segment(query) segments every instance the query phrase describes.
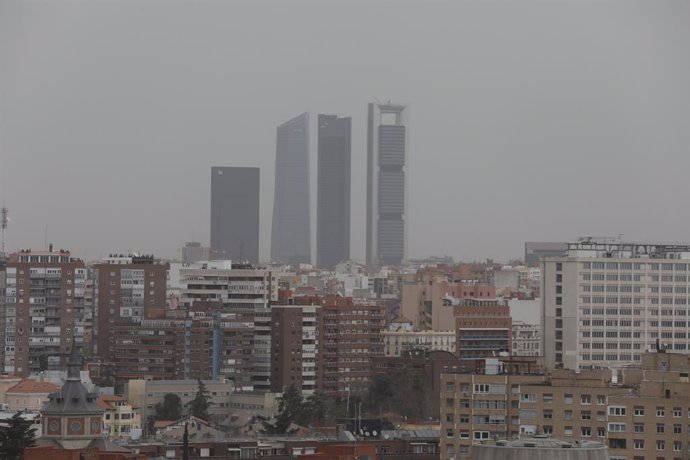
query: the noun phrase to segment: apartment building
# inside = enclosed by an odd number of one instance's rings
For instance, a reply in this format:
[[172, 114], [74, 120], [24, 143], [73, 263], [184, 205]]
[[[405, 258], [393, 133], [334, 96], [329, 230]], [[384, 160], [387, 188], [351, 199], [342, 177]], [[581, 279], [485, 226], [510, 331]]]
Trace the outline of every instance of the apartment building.
[[180, 283], [182, 287], [179, 303], [181, 307], [189, 308], [196, 302], [212, 302], [220, 305], [220, 328], [223, 332], [221, 340], [222, 357], [219, 363], [218, 373], [234, 380], [245, 390], [269, 391], [271, 370], [271, 312], [268, 305], [278, 301], [278, 284], [275, 273], [269, 270], [257, 268], [247, 264], [234, 264], [229, 261], [220, 261], [203, 262], [201, 266], [180, 269]]
[[0, 369], [4, 368], [5, 358], [5, 348], [6, 346], [5, 341], [7, 313], [5, 308], [6, 288], [6, 276], [7, 260], [4, 252], [0, 252], [0, 342], [3, 346], [0, 346]]
[[543, 350], [547, 367], [577, 369], [617, 367], [639, 363], [643, 352], [656, 348], [657, 339], [666, 349], [688, 354], [690, 347], [690, 334], [688, 330], [690, 311], [690, 245], [644, 244], [586, 240], [569, 244], [566, 257], [545, 257], [541, 259], [542, 277], [541, 283], [542, 301]]
[[456, 338], [456, 354], [458, 358], [467, 360], [498, 356], [504, 353], [510, 353], [512, 342], [512, 321], [508, 304], [501, 299], [463, 299], [458, 304], [453, 306]]
[[269, 270], [256, 268], [246, 264], [235, 264], [228, 261], [212, 261], [202, 263], [200, 267], [180, 268], [180, 283], [182, 287], [179, 303], [183, 307], [190, 307], [194, 301], [211, 301], [221, 303], [224, 309], [230, 309], [243, 308], [247, 309], [262, 308], [267, 308], [270, 302], [276, 302], [278, 298], [278, 285], [275, 274]]
[[94, 281], [93, 286], [94, 340], [94, 354], [108, 361], [112, 360], [115, 352], [115, 344], [113, 338], [116, 326], [120, 323], [133, 323], [154, 316], [156, 311], [162, 311], [165, 307], [167, 299], [166, 290], [168, 264], [159, 262], [153, 256], [135, 255], [112, 255], [92, 266]]
[[436, 351], [446, 351], [455, 353], [456, 349], [456, 337], [454, 331], [433, 331], [429, 330], [421, 331], [414, 331], [410, 329], [398, 327], [394, 329], [390, 328], [382, 332], [384, 344], [384, 356], [398, 357], [405, 353], [413, 350]]
[[115, 325], [113, 329], [114, 345], [113, 359], [116, 371], [116, 379], [121, 382], [139, 378], [161, 380], [182, 378], [184, 372], [185, 340], [187, 330], [185, 319], [163, 318], [165, 319], [145, 319], [133, 324], [120, 323]]
[[271, 345], [272, 349], [271, 358], [271, 392], [280, 393], [292, 385], [301, 390], [303, 395], [313, 394], [320, 382], [317, 382], [318, 368], [320, 363], [318, 334], [321, 320], [321, 308], [317, 306], [283, 305], [276, 305], [271, 307]]
[[415, 274], [405, 275], [402, 281], [402, 303], [401, 312], [402, 316], [411, 321], [416, 330], [423, 330], [446, 331], [451, 330], [454, 323], [454, 313], [450, 299], [460, 300], [467, 299], [496, 299], [496, 291], [493, 285], [482, 283], [465, 283], [449, 281], [446, 276], [442, 276], [434, 273], [420, 272]]
[[541, 335], [541, 326], [537, 324], [532, 324], [512, 320], [512, 344], [511, 353], [513, 356], [534, 357], [541, 356], [541, 344], [542, 340]]
[[140, 436], [142, 428], [141, 417], [138, 408], [132, 405], [127, 399], [122, 396], [116, 395], [100, 395], [97, 399], [98, 403], [103, 410], [103, 427], [102, 431], [112, 440], [128, 440], [137, 434]]
[[632, 460], [685, 458], [690, 447], [690, 384], [688, 376], [688, 356], [668, 353], [648, 353], [642, 355], [639, 368], [628, 368], [621, 370], [553, 370], [549, 375], [523, 374], [474, 375], [467, 372], [443, 373], [441, 387], [442, 458], [468, 459], [471, 445], [490, 439], [516, 438], [521, 435], [544, 435], [568, 441], [591, 440], [604, 442], [609, 447], [609, 459]]
[[383, 355], [383, 343], [382, 332], [385, 328], [386, 314], [384, 304], [359, 301], [351, 298], [329, 297], [321, 300], [322, 324], [320, 335], [321, 347], [323, 360], [321, 386], [324, 393], [328, 396], [344, 398], [349, 395], [362, 396], [367, 394], [373, 370], [373, 357]]
[[84, 289], [86, 278], [86, 267], [82, 261], [71, 257], [69, 251], [61, 250], [52, 251], [52, 244], [49, 251], [23, 250], [8, 257], [6, 275], [5, 340], [5, 372], [25, 377], [31, 373], [43, 370], [58, 370], [66, 367], [68, 352], [72, 345], [73, 337], [82, 348], [84, 335]]

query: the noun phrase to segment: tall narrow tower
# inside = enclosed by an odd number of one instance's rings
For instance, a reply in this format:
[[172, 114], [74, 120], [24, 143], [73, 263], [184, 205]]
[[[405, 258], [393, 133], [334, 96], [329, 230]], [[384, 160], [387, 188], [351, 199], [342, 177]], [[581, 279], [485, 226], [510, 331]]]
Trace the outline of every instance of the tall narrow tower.
[[211, 167], [211, 255], [213, 259], [241, 261], [247, 261], [251, 263], [259, 263], [260, 173], [259, 168], [247, 167]]
[[277, 127], [274, 207], [273, 212], [271, 247], [271, 259], [275, 262], [292, 264], [311, 263], [310, 214], [309, 175], [309, 117], [306, 112]]
[[339, 118], [335, 115], [319, 115], [318, 117], [318, 163], [317, 196], [317, 266], [323, 268], [331, 267], [350, 258], [351, 148], [351, 118]]
[[407, 139], [406, 106], [395, 104], [387, 103], [368, 103], [367, 156], [367, 183], [366, 256], [368, 265], [380, 264], [384, 265], [399, 264], [405, 258], [406, 234], [406, 180], [407, 158]]

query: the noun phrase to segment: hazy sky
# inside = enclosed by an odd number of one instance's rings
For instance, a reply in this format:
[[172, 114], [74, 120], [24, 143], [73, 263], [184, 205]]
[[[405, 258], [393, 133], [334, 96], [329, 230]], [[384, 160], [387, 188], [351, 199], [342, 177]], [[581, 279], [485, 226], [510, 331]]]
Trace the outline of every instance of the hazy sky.
[[690, 241], [690, 1], [569, 1], [333, 2], [160, 0], [114, 1], [0, 1], [0, 200], [10, 208], [9, 248], [43, 248], [46, 224], [49, 241], [90, 259], [112, 252], [138, 250], [168, 257], [178, 256], [182, 241], [194, 239], [209, 243], [210, 166], [260, 166], [262, 179], [262, 257], [269, 255], [275, 152], [275, 126], [305, 110], [310, 111], [312, 124], [312, 191], [316, 182], [316, 113], [353, 117], [352, 256], [364, 258], [364, 236], [366, 104], [374, 98], [410, 104], [408, 256], [450, 255], [460, 260], [522, 256], [524, 240], [568, 240], [584, 235], [624, 235], [627, 240]]

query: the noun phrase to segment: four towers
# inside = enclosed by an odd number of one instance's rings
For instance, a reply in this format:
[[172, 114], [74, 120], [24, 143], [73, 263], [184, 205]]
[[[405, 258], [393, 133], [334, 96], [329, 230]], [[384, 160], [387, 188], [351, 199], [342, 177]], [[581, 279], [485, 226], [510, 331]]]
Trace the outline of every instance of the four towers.
[[[407, 114], [405, 105], [377, 102], [368, 104], [367, 141], [366, 264], [400, 264], [405, 257], [406, 227]], [[274, 203], [270, 254], [272, 262], [295, 265], [311, 262], [310, 200], [309, 187], [309, 114], [303, 113], [277, 127]], [[351, 118], [319, 114], [318, 119], [318, 148], [316, 265], [320, 267], [331, 267], [350, 258], [351, 160]], [[211, 258], [228, 259], [257, 263], [259, 258], [259, 168], [213, 167], [211, 186]]]

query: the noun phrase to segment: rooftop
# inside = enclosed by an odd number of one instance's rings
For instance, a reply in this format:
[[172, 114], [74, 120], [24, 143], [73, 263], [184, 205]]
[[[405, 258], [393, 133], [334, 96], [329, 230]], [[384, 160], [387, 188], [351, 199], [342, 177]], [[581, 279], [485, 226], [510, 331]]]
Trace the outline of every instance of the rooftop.
[[60, 387], [54, 383], [42, 381], [28, 380], [23, 380], [8, 389], [6, 393], [35, 393], [39, 394], [44, 393], [48, 394], [57, 391]]

